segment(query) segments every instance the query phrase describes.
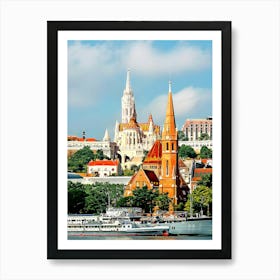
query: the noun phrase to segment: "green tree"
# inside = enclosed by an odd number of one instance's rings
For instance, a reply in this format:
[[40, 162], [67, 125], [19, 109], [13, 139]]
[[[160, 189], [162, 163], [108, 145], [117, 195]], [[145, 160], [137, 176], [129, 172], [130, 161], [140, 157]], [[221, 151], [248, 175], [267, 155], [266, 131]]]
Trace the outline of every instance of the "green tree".
[[208, 134], [206, 133], [202, 133], [199, 138], [200, 141], [205, 140], [209, 140], [210, 138]]
[[94, 160], [98, 159], [101, 160], [105, 159], [109, 159], [110, 158], [105, 155], [104, 154], [102, 150], [98, 149], [94, 154]]
[[200, 151], [200, 156], [202, 159], [207, 158], [212, 158], [212, 149], [207, 148], [209, 147], [203, 146], [202, 147]]
[[186, 136], [185, 135], [183, 131], [178, 131], [178, 140], [183, 141], [188, 141], [188, 137]]
[[80, 183], [73, 183], [70, 181], [68, 181], [68, 213], [70, 214], [77, 213], [83, 213], [83, 212], [85, 205], [86, 194], [84, 186]]
[[144, 152], [144, 155], [142, 161], [144, 161], [149, 152], [148, 150], [144, 150], [143, 154]]
[[107, 205], [108, 201], [106, 194], [102, 190], [101, 188], [93, 186], [91, 186], [91, 188], [87, 190], [87, 196], [85, 200], [85, 202], [84, 213], [88, 213], [90, 214], [95, 213], [99, 214], [105, 212], [106, 210]]
[[139, 207], [143, 209], [146, 213], [154, 211], [153, 210], [153, 209], [156, 205], [156, 198], [157, 198], [159, 194], [158, 190], [149, 190], [147, 186], [143, 186], [142, 188], [137, 187], [134, 191], [133, 189], [133, 195], [132, 204], [131, 206], [135, 207]]
[[129, 168], [133, 171], [134, 171], [134, 173], [140, 169], [140, 166], [138, 166], [134, 164]]
[[89, 146], [85, 146], [85, 147], [79, 150], [71, 156], [68, 160], [68, 170], [70, 170], [73, 172], [86, 172], [87, 170], [87, 165], [90, 160], [95, 159], [95, 156], [93, 152], [90, 148]]
[[204, 174], [206, 175], [202, 175], [202, 177], [200, 181], [198, 181], [197, 185], [200, 185], [205, 186], [211, 188], [212, 186], [212, 174]]
[[160, 194], [155, 198], [156, 202], [156, 204], [159, 208], [161, 210], [168, 210], [169, 208], [170, 202], [171, 204], [171, 200], [168, 196], [168, 193], [162, 193]]
[[134, 170], [128, 169], [124, 169], [123, 171], [123, 175], [126, 176], [131, 176], [136, 172]]
[[193, 148], [187, 145], [184, 145], [183, 143], [183, 145], [179, 147], [179, 152], [178, 150], [179, 157], [183, 158], [187, 158], [187, 157], [191, 158], [195, 158], [197, 155]]
[[86, 191], [87, 195], [85, 203], [85, 212], [88, 213], [100, 213], [105, 212], [107, 207], [112, 206], [116, 207], [119, 203], [117, 202], [122, 198], [123, 194], [124, 186], [120, 184], [116, 184], [102, 183], [98, 182], [94, 185], [89, 185], [86, 187]]
[[120, 197], [120, 198], [117, 202], [116, 206], [119, 207], [128, 207], [132, 206], [133, 202], [133, 198], [132, 196], [128, 196], [126, 197]]
[[[188, 195], [188, 199], [185, 205], [184, 211], [185, 210], [189, 212], [187, 213], [199, 213], [202, 211], [201, 210], [209, 215], [212, 213], [210, 213], [212, 206], [212, 189], [208, 187], [200, 185], [196, 187], [192, 193]], [[192, 208], [191, 210], [191, 206], [192, 204]]]
[[98, 150], [94, 153], [90, 148], [89, 146], [85, 146], [72, 155], [68, 160], [68, 170], [69, 170], [73, 172], [87, 172], [87, 165], [89, 162], [89, 161], [98, 159], [102, 160], [103, 159], [108, 159], [108, 157], [104, 155], [103, 151], [102, 150]]
[[99, 182], [93, 185], [83, 185], [80, 183], [76, 183], [68, 182], [68, 213], [96, 213], [98, 214], [106, 211], [106, 209], [109, 205], [112, 206], [117, 206], [123, 195], [124, 186], [120, 184], [99, 183]]
[[184, 210], [184, 206], [185, 206], [183, 202], [180, 202], [180, 203], [174, 206], [175, 211], [183, 211]]

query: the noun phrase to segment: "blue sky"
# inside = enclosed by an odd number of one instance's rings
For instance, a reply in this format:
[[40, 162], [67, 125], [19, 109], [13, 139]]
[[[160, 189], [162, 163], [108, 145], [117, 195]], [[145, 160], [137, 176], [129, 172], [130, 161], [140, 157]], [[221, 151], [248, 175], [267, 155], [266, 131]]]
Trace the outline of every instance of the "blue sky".
[[155, 122], [162, 127], [165, 114], [169, 80], [171, 80], [177, 128], [181, 128], [187, 118], [205, 118], [212, 115], [212, 41], [168, 41], [68, 41], [68, 135], [82, 136], [82, 131], [86, 131], [86, 137], [92, 137], [102, 140], [106, 127], [111, 137], [114, 138], [114, 129], [116, 120], [121, 121], [121, 99], [125, 86], [127, 69], [130, 69], [131, 84], [135, 99], [138, 122], [146, 122], [151, 112]]

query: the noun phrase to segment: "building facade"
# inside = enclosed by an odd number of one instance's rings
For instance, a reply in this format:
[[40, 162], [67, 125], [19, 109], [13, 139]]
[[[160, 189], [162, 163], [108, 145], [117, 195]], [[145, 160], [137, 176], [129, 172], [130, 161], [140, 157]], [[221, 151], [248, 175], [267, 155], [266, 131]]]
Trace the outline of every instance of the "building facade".
[[139, 123], [137, 120], [137, 115], [135, 105], [135, 100], [130, 81], [130, 72], [128, 69], [127, 73], [126, 84], [125, 88], [123, 92], [122, 101], [122, 122], [120, 123], [116, 120], [115, 131], [115, 135], [114, 140], [117, 144], [119, 150], [118, 152], [121, 158], [122, 163], [124, 166], [126, 159], [132, 160], [134, 157], [140, 158], [138, 164], [141, 164], [144, 153], [145, 150], [149, 150], [153, 145], [156, 140], [160, 138], [160, 127], [154, 123], [151, 113], [149, 116], [147, 122], [143, 123]]
[[209, 139], [203, 139], [206, 140], [212, 140], [212, 117], [209, 117], [205, 119], [188, 119], [186, 120], [184, 126], [183, 124], [182, 130], [189, 141], [193, 141], [200, 140], [201, 137], [204, 133], [204, 135], [208, 135]]
[[93, 160], [89, 162], [87, 168], [87, 173], [97, 177], [105, 177], [115, 175], [120, 175], [121, 171], [120, 165], [118, 160], [97, 160], [93, 161]]
[[194, 140], [192, 141], [178, 141], [180, 148], [183, 145], [189, 146], [193, 148], [197, 154], [199, 154], [202, 147], [205, 146], [210, 149], [214, 148], [212, 147], [213, 145], [212, 140]]
[[117, 144], [111, 141], [110, 137], [108, 133], [107, 129], [106, 129], [103, 140], [99, 141], [94, 138], [85, 138], [85, 135], [81, 138], [76, 136], [68, 136], [68, 140], [67, 144], [68, 148], [68, 157], [72, 156], [74, 153], [83, 148], [88, 145], [92, 151], [95, 152], [98, 150], [102, 150], [104, 154], [105, 155], [111, 159], [115, 159], [116, 158], [117, 150]]
[[187, 198], [188, 188], [186, 183], [179, 172], [178, 149], [178, 144], [177, 133], [171, 87], [171, 83], [169, 83], [169, 89], [166, 114], [161, 140], [156, 141], [144, 160], [142, 167], [130, 180], [126, 187], [124, 195], [128, 196], [132, 195], [134, 190], [138, 187], [146, 186], [150, 189], [157, 187], [160, 193], [167, 193], [173, 205], [176, 205], [181, 202], [186, 202]]

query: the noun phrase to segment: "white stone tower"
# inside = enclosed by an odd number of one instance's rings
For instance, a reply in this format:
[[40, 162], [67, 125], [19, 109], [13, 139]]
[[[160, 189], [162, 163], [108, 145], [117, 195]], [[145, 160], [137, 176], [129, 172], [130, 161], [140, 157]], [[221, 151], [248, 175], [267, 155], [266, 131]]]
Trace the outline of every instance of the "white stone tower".
[[106, 127], [105, 133], [103, 139], [103, 141], [109, 141], [110, 143], [111, 140], [107, 129]]
[[130, 120], [133, 115], [136, 119], [135, 102], [134, 97], [130, 82], [130, 70], [128, 70], [127, 73], [126, 86], [123, 92], [122, 101], [122, 123], [129, 123]]

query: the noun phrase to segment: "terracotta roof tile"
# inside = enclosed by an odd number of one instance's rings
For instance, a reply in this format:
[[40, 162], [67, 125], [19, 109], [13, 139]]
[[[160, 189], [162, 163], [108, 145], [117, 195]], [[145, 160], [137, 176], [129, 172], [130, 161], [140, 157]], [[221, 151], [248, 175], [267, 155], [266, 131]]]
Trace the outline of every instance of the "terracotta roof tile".
[[119, 164], [118, 160], [112, 161], [114, 160], [97, 160], [93, 161], [93, 160], [89, 162], [88, 165], [89, 166], [117, 166]]

